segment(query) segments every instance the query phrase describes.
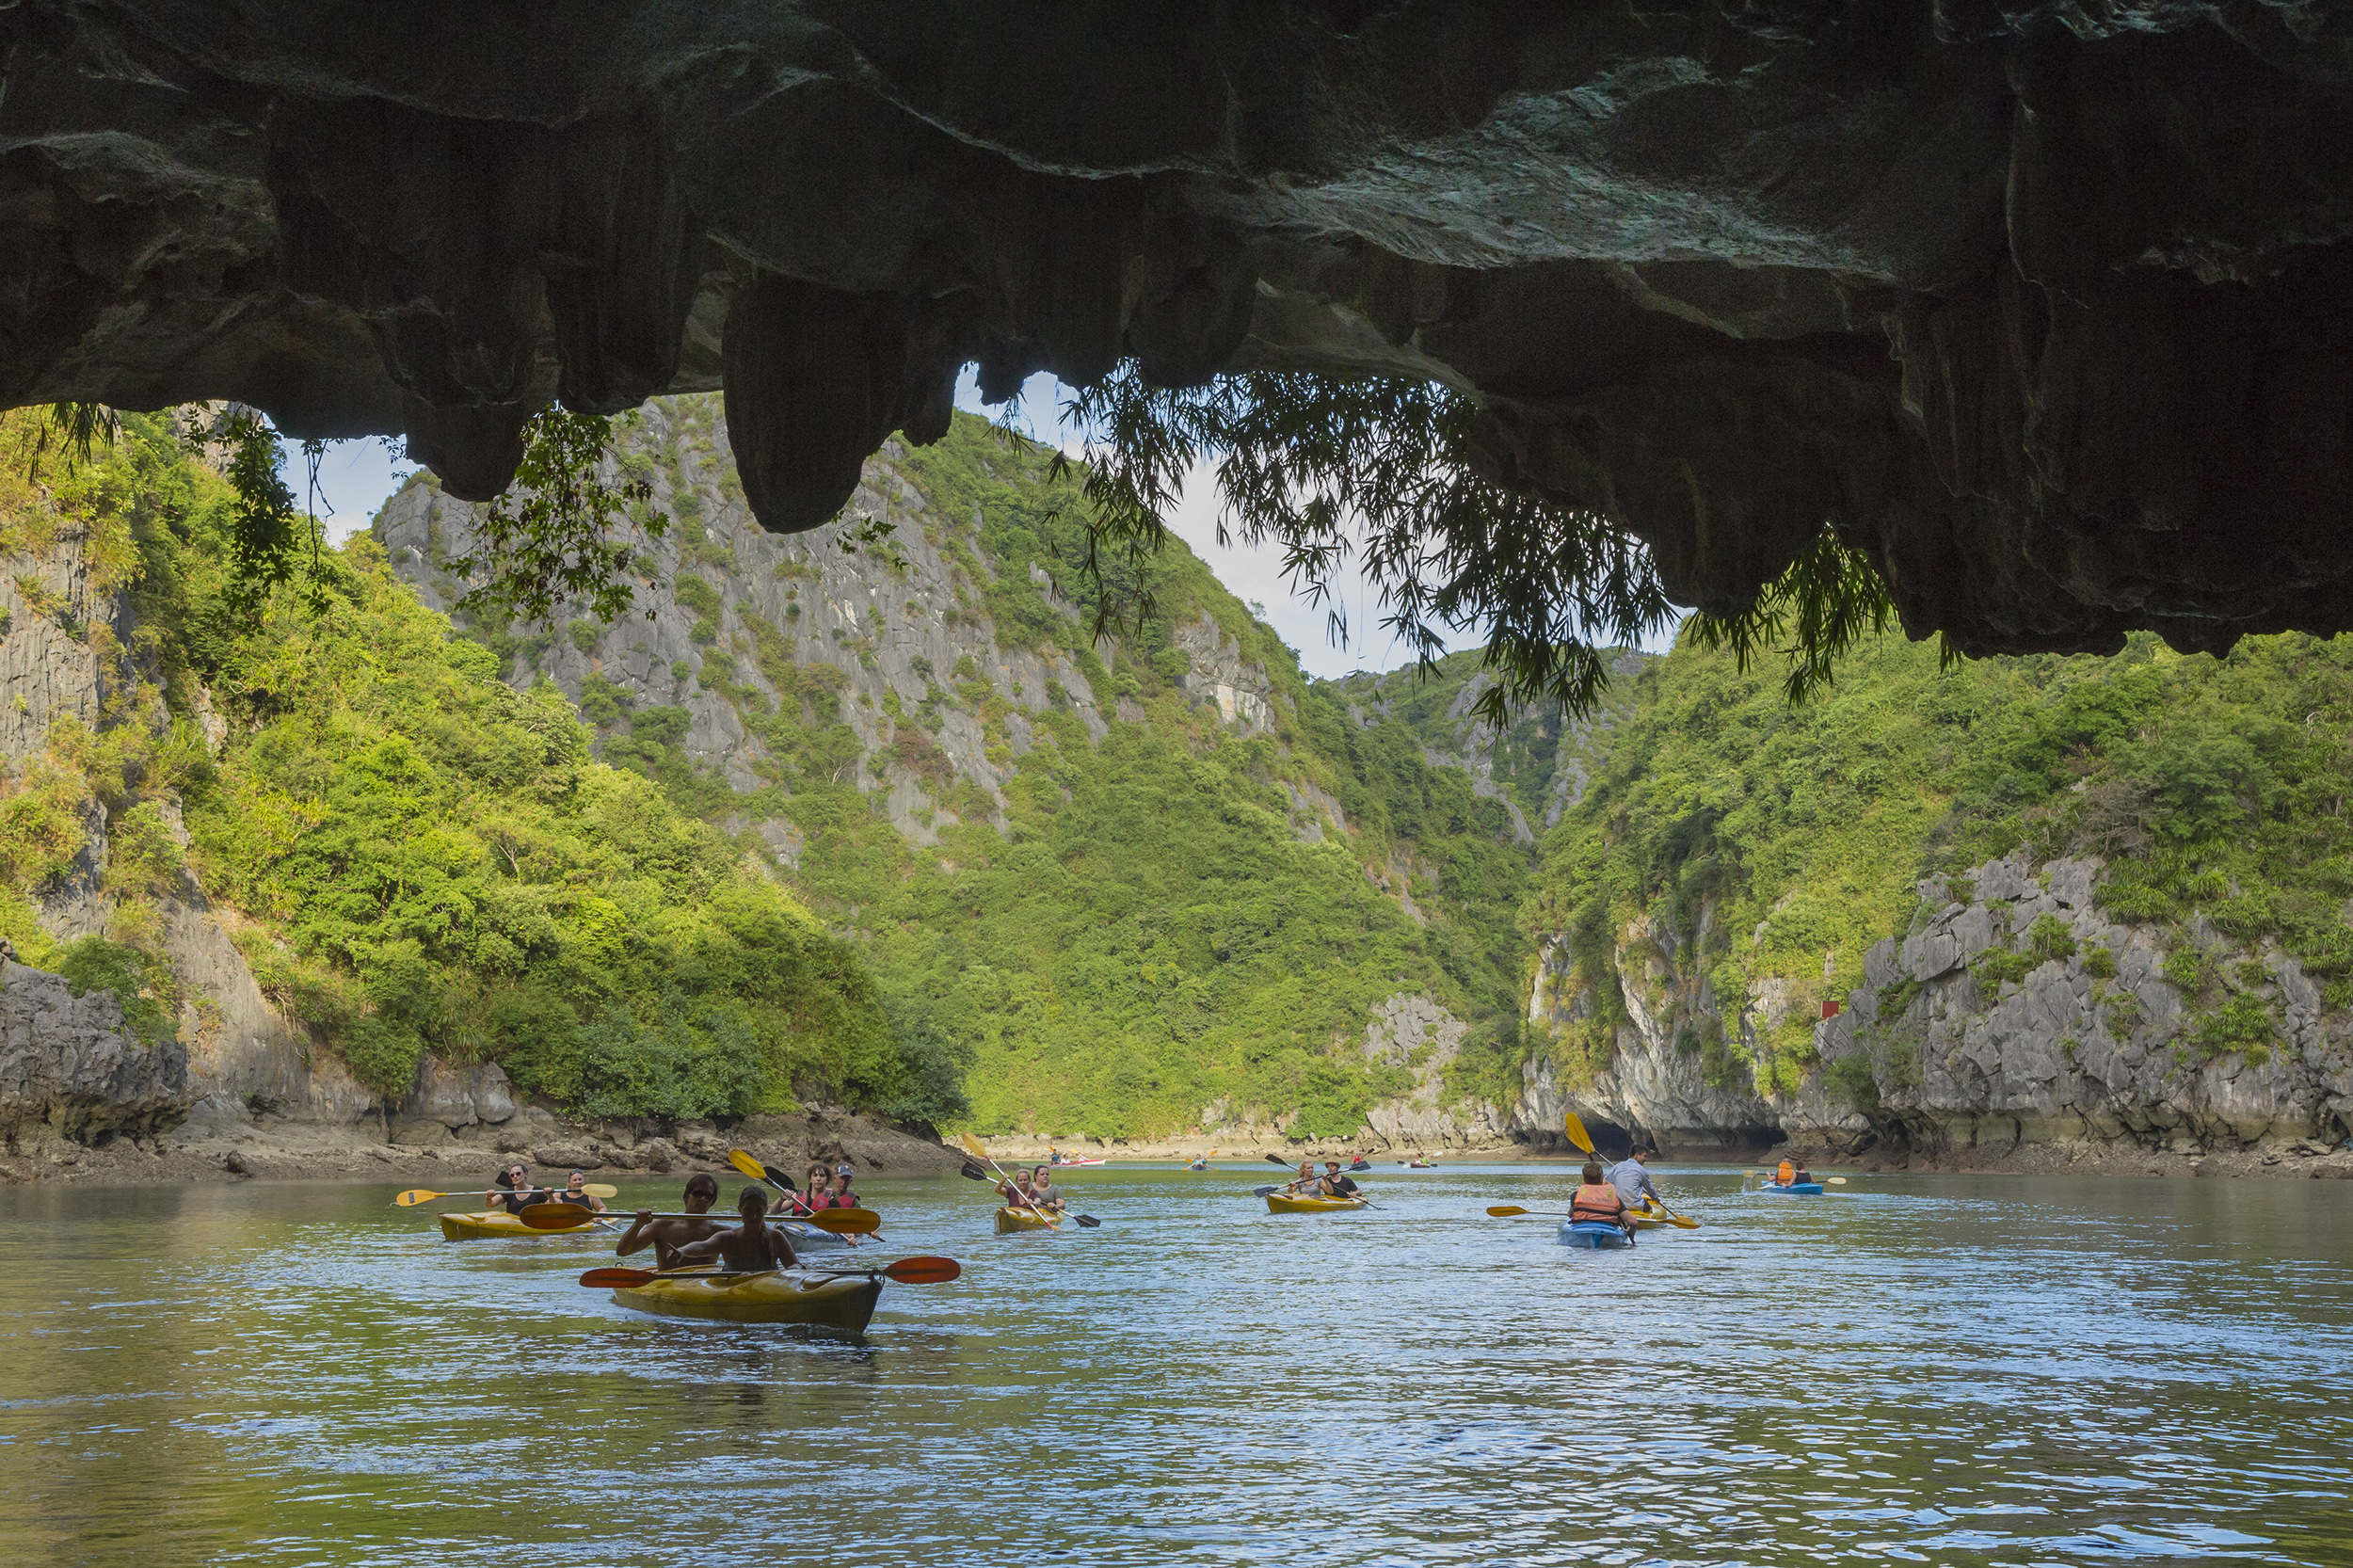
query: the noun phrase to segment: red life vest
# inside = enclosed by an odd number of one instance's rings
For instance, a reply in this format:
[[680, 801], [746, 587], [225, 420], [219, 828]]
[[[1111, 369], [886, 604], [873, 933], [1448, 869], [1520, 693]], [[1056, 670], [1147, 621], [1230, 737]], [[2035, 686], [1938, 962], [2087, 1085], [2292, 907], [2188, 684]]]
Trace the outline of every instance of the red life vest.
[[1573, 1199], [1571, 1215], [1574, 1222], [1591, 1221], [1612, 1224], [1620, 1224], [1624, 1211], [1624, 1202], [1614, 1186], [1605, 1184], [1600, 1186], [1580, 1186]]

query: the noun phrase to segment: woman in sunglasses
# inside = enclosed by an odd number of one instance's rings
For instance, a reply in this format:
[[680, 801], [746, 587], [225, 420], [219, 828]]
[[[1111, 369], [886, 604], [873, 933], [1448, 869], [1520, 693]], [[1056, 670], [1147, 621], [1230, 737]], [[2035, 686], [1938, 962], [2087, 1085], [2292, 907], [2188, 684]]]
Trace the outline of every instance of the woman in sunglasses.
[[494, 1209], [503, 1208], [516, 1215], [534, 1204], [550, 1201], [552, 1195], [531, 1184], [527, 1167], [520, 1163], [516, 1163], [500, 1172], [496, 1179], [498, 1190], [490, 1192], [485, 1207]]

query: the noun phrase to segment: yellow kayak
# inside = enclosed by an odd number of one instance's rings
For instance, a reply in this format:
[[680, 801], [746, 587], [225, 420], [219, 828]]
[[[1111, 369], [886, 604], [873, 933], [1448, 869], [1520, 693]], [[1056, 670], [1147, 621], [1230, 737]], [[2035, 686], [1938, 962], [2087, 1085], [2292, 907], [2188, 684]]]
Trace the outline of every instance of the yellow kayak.
[[1030, 1210], [1019, 1210], [1009, 1208], [1001, 1208], [996, 1212], [995, 1224], [996, 1233], [1004, 1234], [1055, 1228], [1047, 1218]]
[[857, 1335], [869, 1324], [883, 1285], [881, 1278], [871, 1276], [827, 1277], [766, 1273], [722, 1278], [668, 1277], [612, 1292], [615, 1303], [647, 1313], [738, 1323], [807, 1324]]
[[1323, 1213], [1353, 1210], [1362, 1208], [1367, 1205], [1362, 1198], [1338, 1199], [1309, 1197], [1280, 1193], [1269, 1193], [1266, 1200], [1270, 1213]]
[[596, 1232], [600, 1227], [591, 1223], [552, 1230], [536, 1229], [512, 1213], [501, 1210], [444, 1211], [439, 1215], [444, 1239], [453, 1242], [477, 1239], [573, 1235]]
[[1640, 1230], [1658, 1228], [1666, 1223], [1667, 1216], [1664, 1210], [1646, 1204], [1644, 1208], [1632, 1210], [1629, 1216], [1635, 1229]]

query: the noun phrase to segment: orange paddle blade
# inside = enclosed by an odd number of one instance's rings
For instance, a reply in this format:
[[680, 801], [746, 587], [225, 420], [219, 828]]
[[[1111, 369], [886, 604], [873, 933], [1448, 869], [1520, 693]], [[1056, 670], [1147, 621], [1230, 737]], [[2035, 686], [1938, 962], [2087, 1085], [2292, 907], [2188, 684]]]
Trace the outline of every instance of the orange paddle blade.
[[580, 1286], [591, 1288], [630, 1288], [643, 1286], [660, 1277], [656, 1271], [621, 1267], [604, 1267], [586, 1271], [577, 1279]]
[[595, 1212], [584, 1206], [552, 1202], [528, 1206], [521, 1210], [520, 1217], [525, 1224], [535, 1229], [547, 1230], [569, 1229], [591, 1222], [596, 1218]]
[[836, 1235], [872, 1235], [880, 1229], [882, 1222], [878, 1211], [865, 1208], [831, 1208], [819, 1210], [803, 1218], [803, 1223]]
[[936, 1256], [919, 1256], [899, 1260], [879, 1271], [885, 1277], [901, 1284], [931, 1284], [951, 1282], [961, 1276], [961, 1266], [955, 1259]]

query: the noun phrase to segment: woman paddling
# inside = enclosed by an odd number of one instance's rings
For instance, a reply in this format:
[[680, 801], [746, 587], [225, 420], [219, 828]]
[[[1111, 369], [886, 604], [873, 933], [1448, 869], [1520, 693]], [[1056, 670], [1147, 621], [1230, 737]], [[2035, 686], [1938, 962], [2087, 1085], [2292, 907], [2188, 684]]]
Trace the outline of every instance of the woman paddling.
[[492, 1209], [505, 1208], [508, 1212], [520, 1215], [526, 1208], [550, 1200], [553, 1195], [530, 1183], [527, 1167], [518, 1162], [498, 1174], [497, 1180], [498, 1191], [491, 1192], [487, 1197], [486, 1208]]

